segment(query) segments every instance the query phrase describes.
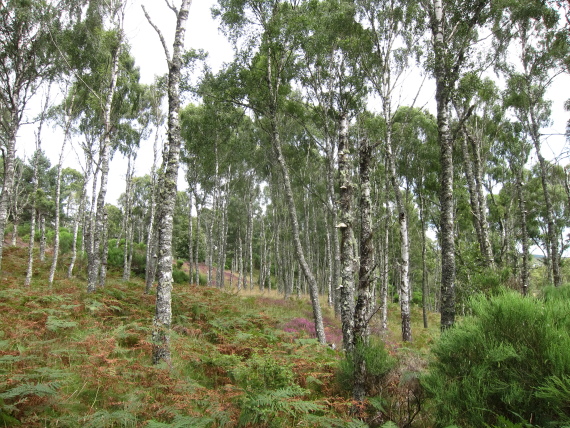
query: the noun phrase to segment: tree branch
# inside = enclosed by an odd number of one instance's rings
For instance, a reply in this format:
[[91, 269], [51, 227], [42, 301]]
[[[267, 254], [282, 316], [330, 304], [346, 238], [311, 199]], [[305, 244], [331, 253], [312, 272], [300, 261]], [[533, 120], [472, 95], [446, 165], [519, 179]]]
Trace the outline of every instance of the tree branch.
[[172, 2], [172, 4], [167, 0], [165, 0], [165, 2], [167, 5], [176, 15], [178, 17], [179, 12], [178, 11], [174, 5]]
[[[159, 28], [157, 27], [151, 19], [144, 5], [141, 5], [142, 8], [145, 16], [150, 25], [154, 28], [158, 35], [163, 47], [168, 65], [169, 65], [170, 68], [171, 63], [171, 59], [169, 50], [163, 35]], [[167, 0], [167, 4], [172, 10], [172, 7], [168, 4]]]

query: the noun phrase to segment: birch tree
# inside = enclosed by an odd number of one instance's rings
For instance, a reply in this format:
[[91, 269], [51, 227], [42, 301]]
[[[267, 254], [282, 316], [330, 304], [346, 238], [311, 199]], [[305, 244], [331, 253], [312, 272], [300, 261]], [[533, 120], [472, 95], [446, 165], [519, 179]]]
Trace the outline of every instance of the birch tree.
[[63, 159], [67, 143], [70, 138], [73, 113], [72, 115], [74, 97], [71, 96], [69, 105], [65, 106], [64, 121], [64, 134], [59, 159], [57, 166], [56, 180], [55, 201], [55, 216], [54, 233], [53, 256], [48, 281], [51, 286], [53, 284], [55, 272], [57, 266], [60, 246], [60, 216], [61, 194], [62, 175], [63, 165]]
[[[244, 104], [254, 112], [269, 140], [277, 166], [283, 181], [283, 187], [290, 223], [296, 259], [308, 283], [315, 324], [316, 335], [320, 343], [326, 342], [318, 293], [318, 284], [313, 272], [308, 263], [300, 236], [300, 228], [291, 181], [289, 166], [283, 152], [283, 144], [280, 124], [283, 117], [285, 99], [284, 94], [290, 93], [291, 70], [293, 55], [297, 48], [295, 23], [299, 23], [300, 9], [296, 1], [286, 1], [274, 0], [266, 2], [229, 0], [220, 2], [220, 8], [214, 13], [221, 17], [223, 25], [238, 50], [238, 56], [244, 59], [248, 72], [239, 76], [241, 80], [239, 90], [241, 94], [234, 93], [236, 102]], [[232, 73], [237, 71], [235, 64], [226, 71]], [[259, 86], [259, 80], [265, 84]]]
[[397, 150], [394, 144], [394, 116], [397, 110], [396, 92], [404, 83], [405, 75], [410, 69], [410, 61], [417, 52], [415, 52], [421, 41], [424, 29], [422, 24], [424, 20], [423, 12], [416, 2], [406, 0], [397, 2], [387, 2], [359, 1], [359, 12], [367, 27], [370, 40], [370, 51], [364, 51], [362, 61], [368, 79], [381, 102], [382, 108], [382, 117], [385, 124], [384, 147], [387, 161], [389, 178], [395, 198], [398, 215], [400, 242], [400, 256], [399, 261], [400, 275], [399, 298], [401, 309], [403, 341], [412, 341], [409, 298], [410, 292], [410, 250], [408, 232], [408, 215], [396, 170], [396, 162]]
[[436, 83], [436, 102], [441, 171], [440, 180], [440, 204], [441, 208], [440, 225], [441, 255], [442, 270], [441, 279], [441, 329], [445, 330], [453, 325], [455, 321], [456, 281], [454, 196], [454, 176], [453, 149], [456, 142], [451, 127], [451, 102], [459, 79], [462, 73], [469, 64], [468, 60], [473, 52], [477, 38], [477, 31], [489, 16], [490, 0], [475, 0], [464, 2], [453, 0], [423, 0], [422, 4], [429, 17], [429, 24], [432, 35], [430, 61], [430, 68]]
[[5, 230], [8, 217], [9, 206], [12, 196], [14, 184], [17, 135], [25, 115], [26, 108], [39, 87], [54, 75], [56, 68], [55, 51], [52, 44], [52, 37], [57, 27], [57, 12], [51, 3], [19, 0], [9, 0], [4, 2], [0, 10], [0, 99], [3, 111], [0, 116], [1, 138], [4, 166], [3, 183], [0, 198], [0, 269], [1, 265]]
[[552, 83], [555, 76], [564, 71], [564, 62], [570, 49], [568, 30], [558, 28], [558, 13], [545, 4], [536, 4], [535, 7], [513, 8], [510, 15], [513, 19], [513, 26], [520, 49], [519, 64], [510, 63], [506, 70], [508, 81], [506, 103], [514, 111], [528, 138], [532, 143], [537, 157], [546, 212], [547, 234], [550, 267], [554, 285], [559, 287], [562, 283], [558, 233], [555, 226], [554, 211], [551, 192], [549, 188], [547, 163], [542, 151], [541, 128], [547, 125], [550, 119], [550, 103], [545, 98], [546, 91]]
[[157, 202], [160, 209], [157, 220], [158, 234], [158, 279], [156, 305], [152, 337], [153, 345], [152, 360], [154, 365], [163, 361], [169, 364], [171, 360], [171, 355], [169, 343], [172, 314], [171, 305], [172, 281], [172, 237], [174, 205], [176, 201], [177, 184], [181, 139], [179, 118], [180, 102], [180, 84], [185, 34], [191, 0], [182, 0], [179, 8], [166, 0], [166, 4], [176, 16], [176, 28], [171, 54], [161, 30], [153, 22], [144, 8], [145, 15], [150, 24], [156, 31], [163, 47], [168, 67], [168, 81], [167, 85], [168, 99], [168, 138], [163, 151], [163, 157]]

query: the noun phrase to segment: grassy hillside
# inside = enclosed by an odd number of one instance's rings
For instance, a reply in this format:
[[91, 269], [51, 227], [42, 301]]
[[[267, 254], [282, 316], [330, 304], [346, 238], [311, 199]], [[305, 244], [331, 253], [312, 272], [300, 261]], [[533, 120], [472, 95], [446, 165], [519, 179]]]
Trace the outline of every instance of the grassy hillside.
[[[51, 289], [47, 284], [48, 265], [38, 265], [31, 288], [23, 285], [26, 255], [25, 248], [5, 248], [0, 287], [0, 426], [51, 427], [115, 427], [283, 426], [364, 426], [354, 416], [381, 424], [390, 419], [405, 418], [405, 407], [415, 383], [401, 380], [423, 368], [423, 351], [437, 327], [427, 333], [416, 327], [415, 350], [400, 347], [397, 307], [392, 308], [392, 330], [384, 337], [390, 352], [400, 362], [388, 377], [378, 382], [378, 393], [389, 391], [382, 399], [355, 411], [348, 392], [335, 378], [343, 352], [319, 345], [311, 336], [311, 312], [308, 300], [285, 300], [274, 294], [246, 295], [200, 286], [176, 286], [173, 295], [172, 366], [151, 366], [150, 334], [155, 298], [143, 294], [144, 284], [138, 280], [126, 283], [111, 274], [107, 286], [93, 294], [86, 294], [84, 281], [59, 278]], [[341, 344], [339, 321], [325, 307], [325, 323], [329, 340]], [[421, 318], [418, 311], [414, 316], [419, 323]]]

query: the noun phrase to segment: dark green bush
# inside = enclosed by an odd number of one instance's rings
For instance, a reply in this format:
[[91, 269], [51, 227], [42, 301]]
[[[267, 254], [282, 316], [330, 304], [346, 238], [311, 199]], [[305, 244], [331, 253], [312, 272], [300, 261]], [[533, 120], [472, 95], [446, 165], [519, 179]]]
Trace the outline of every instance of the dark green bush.
[[[553, 393], [558, 382], [567, 383], [570, 370], [570, 303], [568, 299], [553, 297], [554, 292], [549, 299], [525, 298], [514, 292], [505, 291], [492, 298], [479, 297], [472, 300], [471, 307], [473, 315], [457, 323], [455, 327], [444, 333], [432, 350], [434, 358], [423, 383], [434, 404], [438, 426], [458, 425], [462, 427], [482, 427], [506, 421], [523, 424], [529, 422], [541, 427], [554, 427], [567, 426], [570, 422], [570, 410], [567, 403], [565, 409], [552, 405], [561, 398]], [[560, 297], [566, 293], [559, 292]]]
[[207, 277], [207, 275], [199, 273], [199, 284], [197, 285], [202, 285], [204, 286], [208, 284]]
[[[367, 376], [366, 386], [367, 394], [374, 394], [382, 381], [382, 380], [396, 364], [395, 358], [391, 357], [382, 342], [371, 342], [370, 344], [357, 346], [356, 352], [361, 353], [366, 364]], [[354, 371], [355, 369], [353, 353], [347, 353], [340, 363], [336, 376], [337, 381], [340, 387], [346, 391], [352, 391], [354, 386]]]
[[73, 233], [68, 231], [69, 230], [61, 228], [59, 236], [60, 236], [60, 245], [59, 250], [61, 254], [65, 254], [70, 252], [72, 248], [73, 242]]
[[122, 268], [124, 261], [124, 251], [121, 247], [117, 248], [109, 243], [108, 253], [107, 264], [109, 268]]
[[172, 274], [174, 283], [179, 284], [184, 284], [189, 282], [189, 277], [187, 273], [176, 268], [174, 268]]

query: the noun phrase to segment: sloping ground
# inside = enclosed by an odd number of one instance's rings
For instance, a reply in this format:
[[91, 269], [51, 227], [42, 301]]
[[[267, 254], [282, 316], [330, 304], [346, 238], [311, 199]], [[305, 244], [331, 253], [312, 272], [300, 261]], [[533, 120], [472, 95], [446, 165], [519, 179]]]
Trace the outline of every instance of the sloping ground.
[[144, 285], [139, 281], [126, 283], [110, 279], [109, 285], [93, 294], [87, 294], [83, 283], [61, 280], [51, 289], [42, 278], [42, 265], [38, 266], [38, 277], [29, 288], [24, 286], [20, 260], [25, 260], [23, 250], [11, 249], [5, 253], [0, 295], [0, 425], [79, 427], [154, 426], [348, 426], [350, 403], [339, 390], [333, 376], [340, 354], [309, 339], [305, 331], [285, 328], [289, 321], [303, 318], [309, 309], [306, 303], [264, 297], [260, 303], [253, 297], [243, 298], [211, 288], [194, 286], [176, 287], [173, 298], [174, 327], [171, 344], [174, 358], [171, 367], [155, 367], [150, 364], [150, 333], [155, 297], [143, 295]]
[[[27, 248], [5, 247], [0, 286], [0, 426], [49, 427], [293, 427], [346, 427], [367, 426], [352, 418], [356, 413], [379, 426], [388, 420], [405, 421], [409, 414], [410, 383], [401, 382], [424, 365], [422, 354], [433, 332], [420, 330], [411, 348], [402, 348], [399, 342], [398, 306], [391, 307], [391, 329], [383, 335], [389, 353], [401, 362], [382, 383], [373, 386], [377, 392], [388, 391], [391, 396], [369, 405], [356, 409], [346, 385], [339, 384], [336, 375], [342, 358], [340, 325], [329, 308], [323, 306], [327, 339], [337, 345], [336, 350], [316, 344], [309, 299], [284, 299], [275, 292], [225, 291], [203, 286], [176, 285], [173, 294], [172, 366], [151, 366], [151, 329], [155, 297], [143, 294], [144, 282], [138, 279], [125, 283], [119, 279], [120, 273], [111, 272], [107, 287], [87, 295], [84, 280], [66, 280], [64, 270], [56, 272], [55, 286], [46, 285], [50, 262], [35, 262], [34, 277], [31, 287], [24, 287]], [[419, 322], [422, 316], [417, 309], [412, 318]], [[378, 334], [374, 319], [371, 332]]]

